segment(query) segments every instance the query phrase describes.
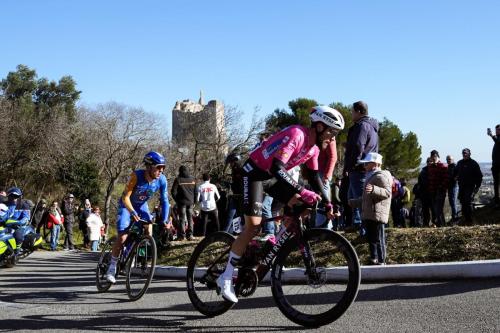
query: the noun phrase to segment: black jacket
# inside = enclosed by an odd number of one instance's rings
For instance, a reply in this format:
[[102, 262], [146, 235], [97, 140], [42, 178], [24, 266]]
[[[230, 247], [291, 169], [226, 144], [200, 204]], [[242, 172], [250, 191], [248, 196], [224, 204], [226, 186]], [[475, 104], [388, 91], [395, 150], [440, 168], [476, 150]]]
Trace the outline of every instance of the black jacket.
[[69, 202], [68, 200], [63, 200], [62, 202], [61, 209], [62, 213], [64, 216], [64, 221], [65, 223], [74, 222], [74, 204]]
[[193, 205], [195, 200], [195, 188], [196, 183], [194, 178], [189, 176], [185, 177], [178, 176], [175, 179], [172, 186], [171, 191], [172, 196], [178, 205]]
[[477, 190], [481, 186], [483, 175], [480, 169], [479, 165], [475, 160], [471, 159], [461, 159], [457, 164], [454, 173], [457, 180], [460, 188], [473, 188]]

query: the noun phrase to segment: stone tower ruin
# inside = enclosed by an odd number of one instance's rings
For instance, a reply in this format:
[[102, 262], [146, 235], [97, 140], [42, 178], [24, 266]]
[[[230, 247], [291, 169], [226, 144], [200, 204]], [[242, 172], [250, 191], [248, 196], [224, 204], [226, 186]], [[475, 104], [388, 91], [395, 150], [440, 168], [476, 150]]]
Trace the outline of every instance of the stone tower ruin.
[[206, 143], [214, 143], [220, 135], [225, 135], [224, 112], [224, 106], [222, 102], [215, 100], [211, 100], [205, 105], [202, 92], [200, 92], [200, 97], [198, 102], [189, 100], [177, 101], [172, 111], [172, 141], [180, 146], [184, 146], [195, 141]]

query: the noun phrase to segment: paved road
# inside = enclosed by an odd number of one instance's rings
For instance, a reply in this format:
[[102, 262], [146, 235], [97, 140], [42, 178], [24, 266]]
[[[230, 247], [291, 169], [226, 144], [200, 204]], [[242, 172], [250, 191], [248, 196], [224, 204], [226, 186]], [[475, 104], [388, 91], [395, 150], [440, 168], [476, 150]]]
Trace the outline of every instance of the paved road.
[[[229, 312], [216, 318], [206, 319], [193, 309], [185, 291], [185, 283], [181, 281], [155, 280], [144, 299], [129, 303], [122, 280], [109, 293], [99, 294], [95, 290], [93, 269], [96, 256], [90, 253], [50, 252], [37, 252], [13, 269], [0, 269], [0, 331], [59, 332], [74, 330], [89, 331], [148, 332], [154, 331], [233, 332], [260, 332], [303, 331], [304, 329], [287, 320], [274, 305], [269, 288], [261, 287], [253, 297], [243, 300]], [[334, 323], [318, 330], [324, 332], [500, 332], [500, 280], [470, 280], [419, 283], [363, 284], [354, 304], [344, 316]]]

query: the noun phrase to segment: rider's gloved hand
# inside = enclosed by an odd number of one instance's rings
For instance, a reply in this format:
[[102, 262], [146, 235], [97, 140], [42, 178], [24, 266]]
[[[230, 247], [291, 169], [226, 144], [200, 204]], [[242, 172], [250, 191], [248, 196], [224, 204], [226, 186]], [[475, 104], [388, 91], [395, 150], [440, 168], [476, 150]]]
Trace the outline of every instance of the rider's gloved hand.
[[301, 198], [305, 203], [309, 205], [313, 205], [317, 202], [321, 200], [321, 196], [312, 191], [303, 188], [300, 193]]
[[134, 212], [131, 212], [131, 215], [134, 221], [136, 222], [140, 220], [140, 217], [136, 211], [132, 211]]

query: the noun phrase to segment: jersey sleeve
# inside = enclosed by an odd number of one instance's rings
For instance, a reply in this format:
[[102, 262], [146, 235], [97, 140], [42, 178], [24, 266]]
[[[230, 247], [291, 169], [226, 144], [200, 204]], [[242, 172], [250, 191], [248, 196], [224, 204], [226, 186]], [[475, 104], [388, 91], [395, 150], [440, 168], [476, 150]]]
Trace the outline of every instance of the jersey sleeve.
[[168, 219], [169, 215], [169, 204], [168, 197], [167, 193], [168, 185], [166, 178], [164, 175], [161, 179], [160, 186], [160, 193], [161, 215], [162, 223], [166, 223]]
[[137, 184], [137, 177], [135, 172], [131, 172], [133, 173], [130, 175], [126, 185], [123, 193], [122, 198], [123, 203], [127, 209], [131, 212], [135, 211], [133, 207], [131, 202], [130, 197], [133, 192], [135, 187]]
[[294, 128], [290, 128], [288, 135], [289, 139], [285, 142], [284, 140], [280, 148], [276, 152], [273, 157], [286, 164], [294, 154], [298, 147], [300, 148], [303, 144], [304, 138], [304, 134], [299, 130]]

